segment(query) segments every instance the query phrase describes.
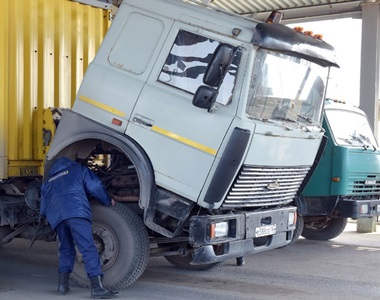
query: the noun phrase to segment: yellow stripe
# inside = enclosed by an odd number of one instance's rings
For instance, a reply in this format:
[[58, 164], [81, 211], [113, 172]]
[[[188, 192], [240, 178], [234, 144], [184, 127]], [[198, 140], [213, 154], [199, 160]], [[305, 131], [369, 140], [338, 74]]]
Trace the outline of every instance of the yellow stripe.
[[82, 95], [78, 96], [78, 98], [82, 101], [87, 103], [104, 110], [119, 116], [121, 117], [125, 117], [126, 115], [125, 113], [121, 111], [109, 106], [99, 102], [95, 100]]
[[154, 125], [153, 124], [152, 129], [152, 130], [166, 136], [185, 144], [212, 155], [216, 155], [217, 151], [213, 149], [196, 142], [189, 139], [185, 138], [166, 130], [161, 128]]

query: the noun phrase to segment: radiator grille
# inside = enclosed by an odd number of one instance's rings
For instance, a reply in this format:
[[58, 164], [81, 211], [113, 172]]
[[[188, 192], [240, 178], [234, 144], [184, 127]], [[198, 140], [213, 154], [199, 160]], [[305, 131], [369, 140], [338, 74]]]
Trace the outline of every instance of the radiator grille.
[[349, 178], [348, 189], [348, 194], [361, 196], [370, 195], [380, 195], [380, 176], [378, 175], [371, 175], [361, 174], [355, 173], [357, 174], [350, 174]]
[[252, 207], [267, 206], [273, 206], [288, 203], [292, 201], [302, 182], [310, 169], [309, 167], [297, 167], [293, 168], [285, 167], [283, 168], [279, 167], [275, 168], [245, 165], [242, 168], [234, 182], [222, 206], [224, 208]]

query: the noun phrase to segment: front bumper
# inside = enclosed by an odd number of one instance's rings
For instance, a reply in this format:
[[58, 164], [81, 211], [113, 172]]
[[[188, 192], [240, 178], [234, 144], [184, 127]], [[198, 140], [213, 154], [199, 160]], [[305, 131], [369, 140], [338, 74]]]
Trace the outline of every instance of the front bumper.
[[339, 217], [358, 219], [356, 218], [364, 218], [380, 216], [380, 199], [358, 200], [340, 199], [337, 206], [336, 210], [339, 211]]
[[[190, 243], [194, 248], [192, 264], [203, 264], [224, 261], [228, 259], [245, 256], [249, 254], [277, 248], [287, 245], [291, 242], [293, 232], [295, 228], [295, 220], [291, 222], [293, 216], [296, 215], [296, 207], [290, 206], [253, 212], [242, 212], [235, 214], [218, 215], [196, 216], [191, 217], [190, 222]], [[224, 223], [228, 223], [228, 233], [222, 237], [212, 237], [212, 227], [217, 223]]]

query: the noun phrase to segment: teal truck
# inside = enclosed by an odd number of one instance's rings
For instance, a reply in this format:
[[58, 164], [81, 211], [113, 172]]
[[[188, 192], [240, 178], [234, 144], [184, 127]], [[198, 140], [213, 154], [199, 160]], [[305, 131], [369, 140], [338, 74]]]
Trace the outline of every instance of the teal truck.
[[299, 216], [298, 222], [299, 224], [298, 233], [307, 239], [318, 240], [327, 240], [335, 238], [344, 231], [348, 218], [356, 219], [361, 218], [378, 217], [380, 213], [380, 153], [379, 148], [365, 113], [361, 110], [338, 101], [327, 99], [325, 104], [323, 126], [325, 130], [325, 143], [321, 143], [320, 154], [316, 159], [314, 171], [305, 180], [304, 185], [301, 189], [301, 195], [296, 199]]

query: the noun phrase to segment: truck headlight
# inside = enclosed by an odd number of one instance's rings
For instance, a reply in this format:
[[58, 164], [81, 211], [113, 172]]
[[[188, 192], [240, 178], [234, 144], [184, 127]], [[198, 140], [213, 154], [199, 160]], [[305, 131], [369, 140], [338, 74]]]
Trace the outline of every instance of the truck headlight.
[[359, 210], [361, 214], [368, 214], [369, 210], [369, 208], [368, 204], [362, 204], [361, 206], [360, 204], [360, 208]]
[[288, 226], [292, 226], [296, 224], [297, 220], [297, 212], [290, 212], [288, 216]]
[[228, 235], [229, 228], [227, 220], [223, 222], [213, 223], [210, 224], [210, 237], [211, 239], [223, 237], [227, 237]]

